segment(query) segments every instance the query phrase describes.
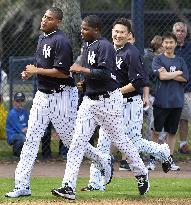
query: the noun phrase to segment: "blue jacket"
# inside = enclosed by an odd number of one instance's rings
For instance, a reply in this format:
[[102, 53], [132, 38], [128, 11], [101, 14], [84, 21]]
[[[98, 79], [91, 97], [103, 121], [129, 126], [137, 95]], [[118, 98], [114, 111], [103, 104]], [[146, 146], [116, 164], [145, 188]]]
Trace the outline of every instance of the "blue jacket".
[[15, 134], [26, 134], [22, 132], [22, 129], [28, 127], [29, 112], [24, 108], [21, 108], [17, 110], [15, 107], [9, 111], [6, 122], [6, 127], [7, 141], [10, 145], [14, 139], [13, 139]]

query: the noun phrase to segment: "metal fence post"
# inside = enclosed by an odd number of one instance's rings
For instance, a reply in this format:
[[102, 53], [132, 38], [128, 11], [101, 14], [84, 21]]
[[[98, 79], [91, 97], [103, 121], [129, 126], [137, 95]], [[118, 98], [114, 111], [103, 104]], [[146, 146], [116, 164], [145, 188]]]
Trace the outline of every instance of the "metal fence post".
[[144, 52], [144, 0], [132, 0], [132, 5], [131, 10], [132, 8], [131, 15], [132, 23], [134, 34], [135, 32], [135, 36], [136, 42], [135, 40], [135, 45], [140, 51], [142, 55]]

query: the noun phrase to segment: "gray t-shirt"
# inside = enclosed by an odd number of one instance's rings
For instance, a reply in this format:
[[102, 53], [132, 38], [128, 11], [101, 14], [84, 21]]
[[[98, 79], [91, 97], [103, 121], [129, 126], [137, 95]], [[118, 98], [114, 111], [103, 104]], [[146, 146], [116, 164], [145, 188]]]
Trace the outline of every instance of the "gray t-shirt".
[[159, 70], [162, 66], [163, 67], [168, 71], [166, 72], [173, 72], [179, 70], [183, 71], [183, 77], [188, 80], [189, 76], [188, 70], [185, 62], [183, 58], [181, 57], [175, 56], [174, 58], [170, 58], [166, 57], [163, 53], [153, 59], [152, 68], [157, 78], [155, 94], [155, 100], [153, 104], [154, 106], [164, 108], [179, 108], [183, 107], [184, 101], [184, 91], [185, 83], [176, 81], [177, 80], [160, 80], [159, 77], [159, 73], [158, 68]]

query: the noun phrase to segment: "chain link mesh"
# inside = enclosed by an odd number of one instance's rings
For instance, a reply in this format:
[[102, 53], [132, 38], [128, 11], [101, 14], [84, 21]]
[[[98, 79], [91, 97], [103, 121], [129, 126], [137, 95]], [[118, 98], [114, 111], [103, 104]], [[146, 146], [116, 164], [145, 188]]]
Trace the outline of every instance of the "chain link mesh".
[[[20, 78], [20, 73], [26, 64], [30, 63], [31, 58], [35, 52], [38, 36], [40, 32], [39, 29], [41, 18], [45, 10], [52, 5], [60, 5], [63, 9], [66, 4], [65, 15], [69, 16], [65, 23], [65, 28], [66, 30], [71, 21], [74, 21], [74, 25], [68, 33], [70, 37], [75, 38], [80, 37], [79, 32], [80, 34], [79, 20], [75, 14], [81, 9], [81, 14], [82, 18], [89, 14], [95, 14], [101, 17], [103, 25], [103, 36], [105, 36], [111, 40], [111, 30], [113, 21], [119, 17], [124, 17], [131, 19], [133, 1], [121, 0], [79, 0], [80, 6], [74, 0], [68, 1], [60, 0], [56, 1], [50, 0], [0, 0], [0, 45], [1, 75], [0, 90], [4, 100], [4, 104], [7, 110], [9, 110], [11, 106], [11, 102], [13, 94], [18, 91], [23, 91], [26, 95], [26, 107], [30, 109], [34, 92], [33, 81], [23, 82]], [[191, 8], [190, 0], [184, 0], [180, 1], [176, 0], [161, 0], [157, 1], [149, 0], [144, 0], [144, 8], [138, 6], [135, 12], [136, 16], [140, 14], [142, 9], [144, 9], [144, 17], [137, 22], [131, 22], [134, 24], [144, 23], [144, 38], [141, 43], [147, 48], [149, 45], [152, 38], [156, 35], [160, 35], [167, 31], [172, 31], [172, 25], [177, 21], [182, 21], [188, 24], [188, 30], [191, 30], [190, 22]], [[80, 51], [80, 39], [72, 42], [75, 49], [75, 58]], [[139, 37], [140, 33], [136, 31], [136, 37]], [[1, 154], [2, 145], [0, 145], [0, 156]], [[73, 35], [74, 31], [77, 34]], [[74, 12], [71, 15], [70, 12]]]

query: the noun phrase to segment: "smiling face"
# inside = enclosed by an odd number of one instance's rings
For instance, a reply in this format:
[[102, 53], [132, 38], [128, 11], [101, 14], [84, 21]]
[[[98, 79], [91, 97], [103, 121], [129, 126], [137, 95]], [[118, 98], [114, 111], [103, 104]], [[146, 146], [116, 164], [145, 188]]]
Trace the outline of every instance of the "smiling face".
[[90, 27], [87, 22], [83, 21], [82, 20], [81, 29], [81, 33], [82, 39], [88, 42], [89, 41], [94, 41], [98, 35], [99, 32], [97, 28]]
[[167, 54], [165, 55], [170, 56], [174, 54], [174, 51], [177, 44], [174, 38], [171, 37], [163, 39], [162, 45], [164, 49], [164, 54]]
[[117, 24], [113, 27], [112, 32], [112, 37], [114, 45], [116, 48], [120, 48], [124, 46], [128, 41], [130, 36], [130, 33], [127, 27], [121, 24]]
[[61, 22], [57, 17], [55, 13], [49, 10], [47, 10], [42, 18], [41, 25], [40, 29], [44, 32], [47, 33], [47, 34], [52, 32], [58, 28], [60, 22]]

